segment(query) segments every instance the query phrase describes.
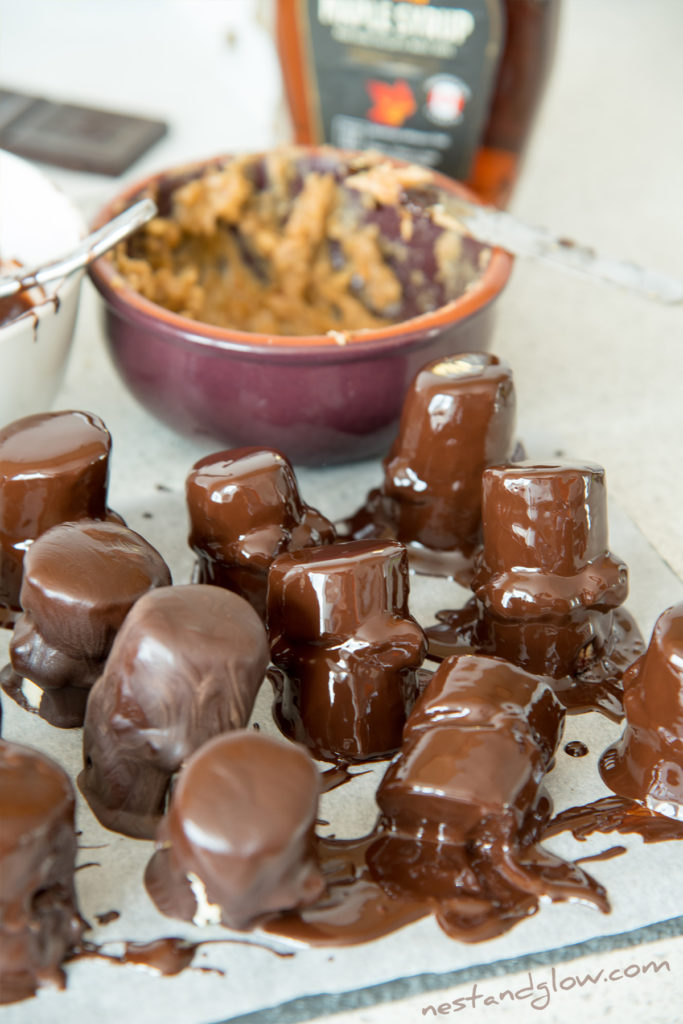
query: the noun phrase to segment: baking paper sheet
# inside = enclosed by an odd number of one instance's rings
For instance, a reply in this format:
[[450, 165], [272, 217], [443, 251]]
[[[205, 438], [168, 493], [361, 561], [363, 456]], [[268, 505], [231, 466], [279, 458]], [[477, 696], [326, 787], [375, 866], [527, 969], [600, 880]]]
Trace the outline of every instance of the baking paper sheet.
[[[609, 916], [582, 904], [544, 904], [538, 914], [497, 939], [472, 945], [452, 941], [428, 918], [370, 944], [344, 948], [298, 949], [293, 957], [282, 958], [258, 943], [280, 950], [293, 949], [272, 936], [238, 936], [219, 927], [198, 928], [160, 916], [145, 892], [141, 879], [153, 844], [120, 836], [101, 828], [79, 794], [77, 826], [82, 832], [78, 864], [95, 863], [76, 872], [81, 912], [94, 927], [87, 937], [111, 953], [122, 953], [121, 941], [146, 941], [165, 936], [182, 936], [192, 940], [242, 938], [241, 942], [203, 945], [193, 965], [219, 968], [223, 974], [187, 969], [175, 977], [160, 977], [141, 967], [78, 959], [67, 967], [67, 991], [42, 990], [36, 999], [0, 1009], [1, 1024], [58, 1024], [80, 1020], [108, 1024], [128, 1018], [136, 1024], [156, 1024], [159, 1020], [204, 1024], [255, 1014], [253, 1021], [303, 1020], [345, 1005], [340, 995], [419, 975], [439, 975], [632, 930], [683, 914], [683, 879], [680, 842], [645, 845], [638, 836], [594, 835], [581, 844], [564, 832], [546, 845], [568, 859], [595, 853], [619, 843], [629, 852], [612, 860], [587, 864], [585, 868], [607, 887], [613, 908]], [[198, 455], [195, 444], [180, 441], [127, 455], [125, 472], [118, 476], [115, 460], [110, 504], [157, 547], [170, 564], [176, 584], [189, 580], [193, 560], [185, 541], [187, 528], [183, 494], [184, 475]], [[636, 526], [612, 503], [610, 507], [610, 547], [630, 566], [631, 594], [627, 605], [647, 638], [658, 615], [670, 604], [683, 599], [683, 584], [660, 560]], [[564, 739], [548, 782], [557, 810], [608, 794], [596, 771], [597, 758], [622, 729], [596, 713], [568, 718]], [[298, 471], [299, 486], [306, 500], [334, 518], [352, 511], [381, 476], [380, 463], [366, 463], [348, 468]], [[323, 832], [343, 837], [369, 832], [375, 820], [374, 788], [386, 765], [380, 762], [368, 773], [323, 796], [320, 816], [331, 823]], [[75, 777], [81, 766], [81, 730], [57, 730], [3, 696], [4, 737], [40, 748], [63, 765]], [[412, 575], [411, 608], [421, 623], [430, 624], [439, 608], [460, 606], [469, 595], [449, 581]], [[270, 687], [264, 684], [253, 717], [265, 732], [277, 732], [270, 715]], [[586, 743], [591, 754], [578, 760], [563, 752], [564, 742], [578, 737]], [[97, 925], [95, 917], [115, 909], [121, 916], [107, 925]], [[0, 663], [6, 663], [9, 632], [0, 630]], [[283, 1004], [291, 1004], [279, 1015], [266, 1010]], [[366, 993], [368, 1003], [387, 995]], [[322, 994], [321, 999], [291, 1001]]]

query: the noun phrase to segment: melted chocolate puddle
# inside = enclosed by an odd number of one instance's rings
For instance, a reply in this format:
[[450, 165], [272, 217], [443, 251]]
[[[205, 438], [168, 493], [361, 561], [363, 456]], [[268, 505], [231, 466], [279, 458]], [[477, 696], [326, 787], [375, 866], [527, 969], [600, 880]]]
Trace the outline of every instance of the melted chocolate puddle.
[[436, 613], [438, 624], [425, 628], [428, 644], [428, 655], [431, 660], [440, 661], [454, 654], [475, 653], [471, 642], [473, 629], [477, 621], [478, 615], [475, 601], [471, 599], [463, 608], [456, 610], [442, 610]]
[[[622, 676], [628, 667], [643, 653], [645, 646], [633, 619], [623, 608], [614, 610], [613, 645], [609, 654], [593, 661], [584, 669], [573, 676], [553, 681], [553, 690], [569, 713], [596, 711], [617, 722], [624, 717]], [[478, 649], [473, 634], [477, 619], [476, 601], [471, 600], [460, 610], [441, 610], [436, 616], [438, 623], [426, 629], [429, 648], [429, 658], [440, 661], [453, 654], [491, 653]]]
[[544, 830], [543, 839], [565, 831], [571, 831], [575, 839], [584, 840], [591, 834], [617, 832], [621, 834], [636, 833], [647, 843], [683, 839], [683, 822], [657, 814], [640, 804], [626, 798], [614, 795], [602, 798], [582, 806], [571, 807], [561, 812], [552, 819]]
[[578, 758], [586, 756], [589, 752], [589, 750], [585, 743], [579, 740], [575, 740], [567, 743], [563, 749], [570, 757]]
[[454, 940], [477, 943], [502, 934], [519, 922], [537, 912], [541, 894], [554, 900], [585, 899], [607, 913], [609, 907], [606, 892], [597, 882], [572, 863], [566, 862], [538, 846], [533, 837], [541, 822], [532, 821], [526, 839], [514, 849], [502, 835], [490, 834], [465, 847], [420, 841], [384, 831], [381, 826], [370, 835], [353, 841], [316, 837], [317, 852], [327, 885], [325, 895], [314, 904], [282, 915], [262, 925], [264, 932], [313, 946], [344, 945], [372, 941], [433, 913], [442, 929]]
[[120, 912], [116, 910], [111, 910], [109, 911], [95, 914], [95, 918], [100, 925], [106, 925], [120, 918]]

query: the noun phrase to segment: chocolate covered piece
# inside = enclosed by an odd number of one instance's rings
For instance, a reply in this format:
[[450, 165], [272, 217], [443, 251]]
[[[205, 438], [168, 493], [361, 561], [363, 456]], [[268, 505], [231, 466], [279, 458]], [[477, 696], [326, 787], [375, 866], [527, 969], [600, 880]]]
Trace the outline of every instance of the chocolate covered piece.
[[561, 463], [545, 465], [524, 462], [488, 468], [483, 474], [483, 556], [472, 584], [479, 616], [475, 637], [481, 651], [503, 657], [532, 672], [547, 674], [557, 679], [579, 673], [593, 662], [610, 653], [614, 643], [614, 613], [628, 596], [628, 567], [608, 550], [607, 506], [604, 469], [591, 463]]
[[152, 589], [133, 605], [114, 641], [103, 672], [89, 694], [84, 726], [84, 768], [77, 782], [94, 813], [105, 827], [136, 837], [152, 838], [165, 804], [172, 776], [195, 749], [214, 735], [246, 725], [268, 663], [268, 644], [263, 622], [244, 599], [221, 588], [197, 584]]
[[74, 822], [75, 797], [69, 777], [56, 763], [38, 751], [14, 743], [0, 742], [0, 1003], [14, 1002], [34, 995], [38, 987], [46, 983], [64, 987], [64, 977], [60, 965], [66, 956], [79, 943], [84, 926], [78, 911], [74, 886], [74, 870], [77, 847]]
[[29, 703], [30, 683], [36, 684], [43, 692], [39, 699], [38, 714], [58, 727], [82, 726], [89, 690], [101, 673], [115, 636], [129, 610], [137, 599], [150, 589], [171, 584], [170, 572], [160, 554], [140, 535], [118, 523], [82, 520], [54, 527], [35, 540], [26, 553], [20, 599], [23, 611], [16, 623], [9, 648], [13, 675], [3, 681], [3, 688], [16, 699]]
[[268, 589], [268, 625], [271, 642], [271, 658], [279, 671], [271, 674], [276, 688], [276, 717], [282, 730], [310, 748], [318, 758], [360, 760], [387, 756], [399, 747], [405, 718], [417, 694], [417, 671], [424, 658], [426, 647], [423, 632], [408, 610], [409, 582], [406, 548], [395, 540], [381, 541], [359, 541], [323, 546], [280, 556], [271, 566]]
[[484, 821], [494, 820], [511, 837], [518, 836], [537, 799], [540, 784], [551, 764], [562, 733], [565, 712], [547, 681], [499, 659], [466, 655], [445, 660], [430, 681], [406, 723], [401, 751], [391, 764], [378, 788], [377, 802], [392, 830], [418, 835], [430, 840], [464, 844], [477, 834]]
[[600, 762], [600, 772], [605, 783], [618, 795], [639, 802], [658, 814], [683, 821], [683, 602], [666, 610], [657, 621], [646, 653], [628, 669], [623, 678], [626, 725], [623, 735], [615, 746], [606, 751]]
[[212, 454], [197, 462], [188, 477], [186, 490], [190, 524], [189, 544], [197, 556], [196, 581], [225, 587], [245, 597], [263, 617], [265, 611], [268, 571], [273, 560], [284, 552], [331, 542], [335, 537], [334, 527], [320, 512], [302, 502], [292, 466], [283, 454], [270, 449], [240, 448]]
[[157, 851], [148, 865], [144, 883], [161, 913], [202, 924], [217, 923], [240, 930], [249, 929], [266, 917], [313, 902], [325, 888], [314, 854], [314, 832], [320, 788], [319, 774], [309, 754], [299, 746], [244, 729], [212, 739], [192, 756], [180, 774], [172, 794], [169, 809], [158, 830]]
[[84, 518], [103, 520], [108, 514], [106, 505], [111, 438], [104, 424], [98, 417], [77, 411], [38, 414], [17, 420], [0, 430], [0, 607], [18, 610], [24, 555], [33, 540], [55, 525]]
[[510, 367], [493, 355], [477, 353], [450, 356], [430, 363], [417, 374], [404, 401], [398, 436], [383, 462], [384, 480], [380, 488], [371, 492], [365, 505], [344, 526], [352, 536], [391, 536], [407, 544], [412, 565], [419, 570], [466, 579], [471, 573], [471, 558], [481, 539], [481, 479], [485, 467], [509, 459], [513, 448], [516, 408], [514, 387]]
[[470, 941], [496, 934], [537, 910], [539, 896], [586, 899], [607, 910], [605, 891], [574, 865], [561, 860], [537, 845], [542, 825], [550, 818], [551, 804], [541, 785], [550, 767], [562, 733], [564, 712], [548, 681], [499, 659], [468, 655], [445, 660], [430, 681], [407, 721], [402, 749], [390, 765], [378, 789], [376, 798], [382, 813], [379, 836], [366, 855], [372, 874], [390, 894], [435, 901], [439, 922], [450, 935]]

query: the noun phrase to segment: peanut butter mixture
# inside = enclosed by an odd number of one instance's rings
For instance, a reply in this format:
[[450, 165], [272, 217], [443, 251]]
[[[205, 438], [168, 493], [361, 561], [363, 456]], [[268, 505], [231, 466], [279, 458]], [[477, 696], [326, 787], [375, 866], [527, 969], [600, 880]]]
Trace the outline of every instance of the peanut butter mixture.
[[[151, 301], [185, 317], [223, 327], [278, 335], [315, 335], [381, 327], [430, 310], [460, 295], [480, 271], [462, 256], [462, 238], [456, 231], [433, 226], [427, 262], [433, 273], [425, 272], [425, 260], [415, 242], [415, 217], [428, 217], [405, 202], [406, 190], [433, 186], [430, 171], [414, 166], [397, 168], [371, 153], [354, 161], [305, 161], [298, 149], [286, 149], [261, 157], [237, 157], [175, 188], [169, 213], [152, 220], [131, 242], [120, 244], [113, 258], [125, 282]], [[390, 224], [378, 212], [391, 207]]]

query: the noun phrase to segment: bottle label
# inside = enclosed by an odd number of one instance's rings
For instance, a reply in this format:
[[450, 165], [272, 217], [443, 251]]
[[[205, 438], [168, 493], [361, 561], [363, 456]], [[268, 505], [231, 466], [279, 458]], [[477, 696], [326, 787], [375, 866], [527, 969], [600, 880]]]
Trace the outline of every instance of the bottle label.
[[466, 178], [486, 123], [502, 49], [505, 25], [502, 0], [301, 0], [306, 15], [309, 74], [316, 93], [312, 105], [317, 114], [316, 137], [344, 149], [377, 149], [396, 157], [433, 167], [457, 178]]

